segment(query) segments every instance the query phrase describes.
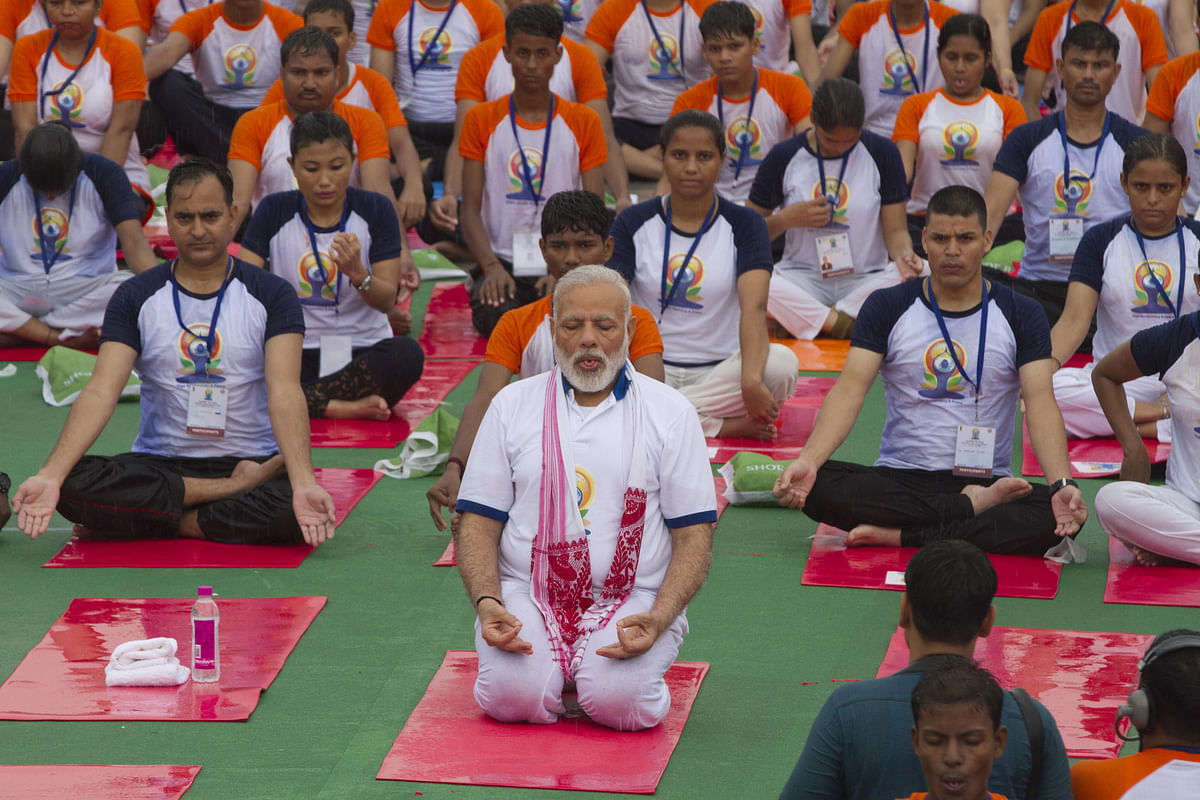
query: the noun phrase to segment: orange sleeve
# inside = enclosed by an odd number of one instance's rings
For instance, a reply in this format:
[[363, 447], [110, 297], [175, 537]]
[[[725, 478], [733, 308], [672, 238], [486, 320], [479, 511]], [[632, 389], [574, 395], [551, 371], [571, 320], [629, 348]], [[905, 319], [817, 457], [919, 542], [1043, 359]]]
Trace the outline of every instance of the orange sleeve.
[[272, 106], [262, 107], [249, 111], [240, 118], [233, 129], [227, 160], [243, 160], [261, 171], [262, 165], [262, 151], [271, 133], [279, 122], [286, 114], [286, 102], [281, 102]]
[[687, 4], [691, 7], [697, 18], [701, 17], [706, 9], [718, 0], [686, 0]]
[[44, 55], [53, 34], [52, 28], [31, 35], [22, 37], [14, 45], [10, 61], [8, 96], [11, 103], [35, 101], [38, 99], [38, 86], [37, 69], [40, 60]]
[[485, 360], [501, 365], [513, 373], [519, 373], [525, 349], [545, 317], [551, 313], [551, 298], [547, 297], [521, 307], [509, 311], [502, 315], [488, 340], [485, 355]]
[[0, 36], [15, 42], [17, 27], [32, 7], [33, 0], [10, 0], [0, 5]]
[[149, 32], [159, 0], [137, 0], [137, 8], [147, 32]]
[[887, 0], [877, 0], [873, 2], [861, 2], [853, 4], [843, 17], [837, 32], [857, 49], [864, 35], [887, 10]]
[[268, 106], [285, 100], [285, 96], [283, 92], [281, 79], [277, 79], [269, 88], [260, 104], [260, 107]]
[[783, 5], [787, 18], [790, 19], [803, 14], [812, 14], [812, 4], [811, 0], [782, 0]]
[[144, 20], [135, 0], [105, 0], [100, 9], [98, 16], [108, 30], [113, 32], [131, 27], [137, 27], [148, 33], [150, 27], [148, 22]]
[[359, 65], [355, 74], [366, 90], [376, 113], [382, 118], [386, 130], [402, 126], [407, 127], [407, 121], [400, 107], [396, 94], [392, 87], [380, 73], [363, 66]]
[[605, 141], [600, 120], [594, 110], [580, 104], [563, 101], [559, 98], [559, 111], [564, 121], [572, 131], [579, 147], [580, 159], [579, 169], [581, 174], [604, 164], [607, 160], [607, 145]]
[[564, 49], [571, 59], [572, 79], [576, 91], [577, 101], [583, 103], [601, 99], [607, 100], [608, 91], [601, 68], [594, 55], [588, 47], [568, 38], [563, 38], [561, 42]]
[[281, 42], [291, 33], [303, 27], [304, 23], [302, 18], [289, 10], [266, 3], [265, 8], [266, 14], [270, 19], [277, 35]]
[[1147, 111], [1168, 122], [1172, 121], [1175, 113], [1175, 103], [1187, 82], [1200, 66], [1200, 53], [1192, 53], [1175, 59], [1167, 63], [1158, 74], [1149, 91], [1146, 106]]
[[499, 119], [507, 114], [507, 96], [496, 101], [479, 104], [469, 109], [464, 119], [459, 144], [460, 155], [464, 158], [484, 163], [488, 143]]
[[390, 151], [382, 118], [375, 111], [361, 107], [335, 102], [332, 110], [347, 121], [352, 131], [357, 149], [357, 158], [360, 163], [377, 158], [390, 160]]
[[1123, 0], [1121, 5], [1140, 42], [1142, 54], [1141, 68], [1143, 73], [1168, 61], [1168, 55], [1165, 39], [1155, 12], [1147, 7]]
[[1012, 131], [1027, 121], [1024, 109], [1019, 100], [987, 90], [990, 96], [999, 105], [1002, 112], [1005, 139]]
[[898, 111], [892, 137], [892, 142], [908, 141], [919, 142], [919, 125], [925, 111], [935, 95], [935, 92], [927, 92], [905, 98]]
[[455, 87], [455, 100], [470, 99], [480, 103], [486, 102], [485, 85], [488, 73], [497, 53], [504, 43], [503, 38], [493, 38], [482, 42], [466, 52], [461, 60]]
[[760, 81], [780, 109], [786, 114], [791, 125], [794, 126], [810, 115], [812, 104], [812, 96], [803, 79], [793, 75], [765, 70], [760, 72]]
[[1069, 2], [1061, 2], [1045, 8], [1038, 16], [1025, 52], [1024, 60], [1026, 65], [1047, 73], [1053, 70], [1055, 62], [1055, 55], [1052, 51], [1054, 40], [1071, 6]]
[[943, 4], [939, 2], [933, 2], [929, 4], [931, 21], [939, 30], [950, 17], [954, 16], [960, 12], [955, 8]]
[[370, 46], [389, 51], [395, 51], [394, 31], [396, 26], [405, 15], [411, 7], [412, 0], [380, 0], [372, 17], [367, 34], [367, 42]]
[[494, 37], [504, 35], [505, 31], [504, 17], [497, 4], [491, 0], [461, 0], [472, 18], [479, 33], [480, 42], [485, 41]]
[[129, 100], [143, 100], [145, 96], [147, 80], [143, 67], [142, 56], [137, 46], [123, 37], [111, 34], [98, 38], [98, 49], [110, 66], [112, 74], [113, 96], [113, 103]]
[[192, 44], [192, 50], [198, 48], [208, 34], [212, 32], [215, 22], [221, 11], [222, 7], [221, 3], [217, 3], [188, 13], [178, 18], [170, 27], [169, 33], [179, 32], [188, 37]]
[[712, 77], [684, 91], [677, 96], [671, 111], [671, 116], [688, 109], [693, 109], [708, 112], [717, 91], [717, 77]]
[[663, 347], [660, 333], [653, 317], [648, 310], [634, 304], [631, 309], [632, 316], [637, 320], [630, 348], [629, 357], [632, 362], [644, 356], [657, 353], [663, 353]]
[[617, 35], [627, 19], [636, 8], [636, 3], [629, 0], [604, 0], [596, 10], [586, 28], [585, 37], [612, 53]]

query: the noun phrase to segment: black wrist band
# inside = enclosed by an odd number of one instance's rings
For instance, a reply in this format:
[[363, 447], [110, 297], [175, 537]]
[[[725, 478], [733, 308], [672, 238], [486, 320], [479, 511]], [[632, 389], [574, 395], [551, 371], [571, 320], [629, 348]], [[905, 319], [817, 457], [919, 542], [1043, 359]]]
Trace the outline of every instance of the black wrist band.
[[490, 595], [481, 595], [475, 602], [475, 606], [478, 610], [479, 603], [486, 599], [491, 599], [493, 600], [503, 607], [503, 602], [498, 598], [494, 596]]
[[1072, 486], [1078, 488], [1078, 483], [1073, 479], [1069, 477], [1065, 477], [1057, 480], [1050, 484], [1049, 485], [1051, 497], [1052, 496], [1062, 489], [1068, 486]]

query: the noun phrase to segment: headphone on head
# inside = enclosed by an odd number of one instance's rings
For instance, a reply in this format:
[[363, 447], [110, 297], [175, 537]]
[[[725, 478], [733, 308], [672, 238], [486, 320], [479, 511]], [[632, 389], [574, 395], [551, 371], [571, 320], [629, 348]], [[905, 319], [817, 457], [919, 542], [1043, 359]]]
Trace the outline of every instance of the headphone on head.
[[[1129, 695], [1126, 702], [1118, 707], [1113, 725], [1118, 737], [1125, 741], [1138, 741], [1141, 735], [1131, 737], [1120, 732], [1121, 719], [1129, 718], [1131, 725], [1139, 730], [1150, 726], [1154, 713], [1154, 704], [1150, 693], [1139, 684], [1139, 688]], [[1181, 634], [1159, 642], [1148, 649], [1138, 663], [1139, 676], [1151, 664], [1165, 655], [1183, 649], [1200, 648], [1200, 634]]]

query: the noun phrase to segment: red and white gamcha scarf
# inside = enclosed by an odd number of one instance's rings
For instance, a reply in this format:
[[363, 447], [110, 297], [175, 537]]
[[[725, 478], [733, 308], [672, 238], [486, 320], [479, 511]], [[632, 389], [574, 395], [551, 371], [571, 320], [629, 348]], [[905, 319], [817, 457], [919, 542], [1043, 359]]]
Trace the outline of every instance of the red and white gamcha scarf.
[[[593, 596], [589, 545], [576, 500], [565, 387], [558, 366], [547, 375], [543, 424], [542, 467], [538, 529], [531, 553], [531, 593], [545, 620], [550, 644], [567, 680], [573, 680], [591, 634], [605, 625], [628, 598], [634, 584], [643, 535], [646, 504], [645, 478], [646, 458], [644, 442], [640, 434], [644, 429], [643, 401], [632, 380], [623, 399], [624, 427], [623, 451], [626, 462], [626, 483], [624, 507], [615, 553], [599, 597]], [[625, 369], [633, 374], [628, 360]]]

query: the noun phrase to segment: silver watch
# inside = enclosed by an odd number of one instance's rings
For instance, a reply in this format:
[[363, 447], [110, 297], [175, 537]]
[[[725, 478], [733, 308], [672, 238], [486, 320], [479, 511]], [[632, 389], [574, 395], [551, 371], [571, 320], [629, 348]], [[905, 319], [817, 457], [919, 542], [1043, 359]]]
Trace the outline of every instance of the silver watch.
[[369, 290], [372, 280], [372, 274], [368, 273], [361, 283], [353, 287], [360, 292], [365, 292]]

